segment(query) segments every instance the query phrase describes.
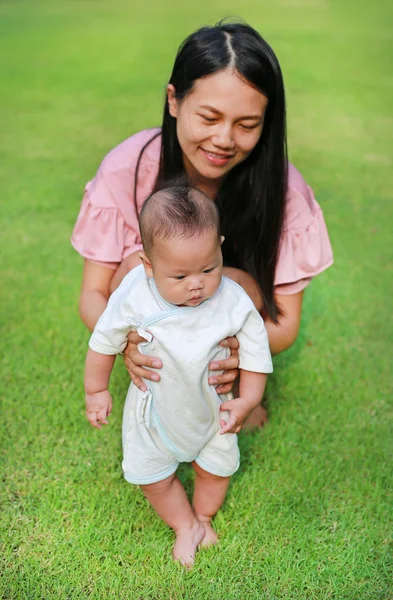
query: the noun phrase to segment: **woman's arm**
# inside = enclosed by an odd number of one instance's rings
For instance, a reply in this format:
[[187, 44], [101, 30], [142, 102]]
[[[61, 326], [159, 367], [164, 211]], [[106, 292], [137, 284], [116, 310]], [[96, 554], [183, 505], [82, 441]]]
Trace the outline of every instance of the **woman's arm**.
[[141, 264], [141, 261], [137, 253], [133, 253], [124, 259], [117, 270], [115, 272], [110, 282], [110, 294], [118, 287], [125, 276], [130, 271], [137, 266]]
[[[275, 296], [276, 300], [281, 309], [282, 313], [278, 320], [277, 324], [272, 321], [268, 318], [265, 319], [265, 325], [268, 333], [270, 349], [273, 355], [278, 354], [291, 346], [296, 341], [300, 325], [303, 297], [304, 291], [299, 292], [291, 295], [277, 294]], [[241, 270], [233, 268], [224, 267], [224, 275], [230, 278], [242, 286], [246, 292], [253, 301], [258, 311], [263, 315], [263, 302], [261, 293], [258, 285], [253, 277], [249, 274]]]
[[135, 267], [141, 263], [137, 253], [133, 253], [122, 262], [116, 270], [95, 263], [89, 260], [85, 260], [81, 293], [79, 304], [79, 311], [82, 321], [91, 332], [93, 330], [99, 318], [105, 309], [110, 295], [120, 284], [125, 275]]
[[[303, 291], [290, 295], [276, 294], [276, 299], [282, 311], [277, 324], [266, 318], [265, 324], [268, 335], [270, 350], [273, 355], [278, 354], [288, 348], [296, 341], [300, 325], [303, 295]], [[217, 393], [226, 393], [232, 389], [233, 383], [238, 374], [238, 354], [237, 349], [239, 345], [236, 338], [229, 338], [225, 343], [231, 347], [231, 357], [226, 360], [216, 361], [208, 367], [214, 372], [209, 378], [209, 384], [216, 385]], [[263, 299], [258, 285], [253, 277], [245, 271], [229, 267], [224, 267], [223, 274], [233, 280], [241, 286], [251, 298], [258, 311], [263, 314]], [[215, 375], [214, 370], [224, 370], [223, 375]]]
[[272, 355], [278, 354], [287, 349], [296, 341], [299, 330], [301, 318], [302, 304], [304, 292], [301, 291], [297, 293], [289, 295], [282, 295], [276, 294], [276, 300], [282, 312], [277, 324], [273, 322], [269, 319], [265, 319], [265, 324], [268, 335], [270, 348]]
[[110, 293], [110, 283], [113, 277], [114, 273], [113, 269], [107, 268], [85, 259], [84, 267], [82, 285], [79, 303], [79, 311], [82, 321], [91, 332], [93, 330], [99, 318], [106, 308]]

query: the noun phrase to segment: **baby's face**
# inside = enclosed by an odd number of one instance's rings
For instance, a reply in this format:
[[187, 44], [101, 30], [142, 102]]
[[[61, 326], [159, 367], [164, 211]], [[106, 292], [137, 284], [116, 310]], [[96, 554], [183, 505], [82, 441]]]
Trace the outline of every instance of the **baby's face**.
[[179, 306], [197, 306], [215, 294], [221, 282], [222, 272], [222, 259], [221, 246], [215, 231], [207, 231], [190, 238], [173, 237], [167, 240], [159, 240], [155, 242], [152, 259], [152, 269], [156, 285], [159, 292], [166, 301]]

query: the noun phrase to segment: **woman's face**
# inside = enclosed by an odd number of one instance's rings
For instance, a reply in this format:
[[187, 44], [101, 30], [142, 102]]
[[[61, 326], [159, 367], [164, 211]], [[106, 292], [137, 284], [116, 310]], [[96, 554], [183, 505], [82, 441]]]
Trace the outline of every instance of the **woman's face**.
[[183, 152], [183, 157], [186, 170], [196, 184], [210, 181], [219, 184], [230, 170], [247, 158], [259, 140], [262, 131], [264, 118], [268, 100], [263, 94], [245, 82], [234, 72], [228, 69], [197, 80], [191, 93], [181, 101], [176, 100], [174, 86], [170, 84], [167, 89], [170, 114], [177, 119], [177, 136]]

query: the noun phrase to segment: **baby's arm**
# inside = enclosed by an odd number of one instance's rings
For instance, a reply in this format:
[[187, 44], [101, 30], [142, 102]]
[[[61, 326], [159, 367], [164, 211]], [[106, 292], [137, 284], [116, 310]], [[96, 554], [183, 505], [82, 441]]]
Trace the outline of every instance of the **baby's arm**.
[[110, 414], [112, 409], [112, 399], [108, 389], [109, 378], [115, 361], [116, 355], [107, 355], [101, 354], [89, 348], [86, 357], [84, 382], [86, 407], [86, 416], [92, 426], [99, 429], [101, 428], [101, 424], [108, 424], [107, 418]]
[[238, 398], [221, 403], [220, 411], [229, 411], [229, 418], [227, 423], [222, 419], [220, 422], [220, 434], [231, 433], [238, 433], [251, 413], [260, 403], [265, 389], [267, 378], [267, 374], [263, 373], [248, 371], [240, 369], [239, 394]]
[[116, 355], [122, 352], [127, 344], [127, 337], [129, 333], [136, 324], [129, 298], [133, 286], [137, 284], [140, 272], [128, 273], [119, 287], [112, 295], [105, 310], [97, 322], [89, 342], [89, 348], [86, 359], [85, 370], [86, 414], [89, 421], [93, 427], [101, 428], [101, 424], [108, 424], [107, 418], [112, 410], [112, 399], [108, 389], [109, 378], [114, 364]]
[[239, 366], [240, 370], [239, 397], [221, 404], [221, 411], [229, 410], [229, 418], [228, 423], [220, 419], [221, 434], [228, 433], [238, 433], [248, 417], [261, 401], [266, 386], [267, 376], [273, 369], [267, 334], [263, 320], [248, 297], [241, 296], [239, 300], [239, 307], [246, 305], [244, 322], [236, 335], [239, 342]]

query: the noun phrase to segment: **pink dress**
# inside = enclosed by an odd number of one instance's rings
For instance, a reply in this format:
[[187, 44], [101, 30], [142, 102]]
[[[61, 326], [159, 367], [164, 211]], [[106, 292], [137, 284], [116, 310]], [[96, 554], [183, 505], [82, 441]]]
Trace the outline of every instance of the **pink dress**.
[[[146, 148], [140, 161], [136, 191], [136, 202], [134, 202], [134, 177], [139, 154], [144, 145], [161, 130], [149, 129], [140, 132], [127, 139], [116, 147], [104, 158], [94, 179], [87, 184], [78, 218], [74, 228], [71, 241], [73, 246], [82, 257], [111, 268], [116, 269], [123, 259], [142, 248], [135, 203], [139, 212], [144, 200], [152, 191], [158, 171], [161, 143], [161, 136], [157, 136]], [[289, 164], [286, 214], [275, 278], [276, 292], [282, 294], [294, 294], [304, 289], [313, 277], [331, 265], [333, 261], [332, 251], [322, 211], [300, 173]]]

